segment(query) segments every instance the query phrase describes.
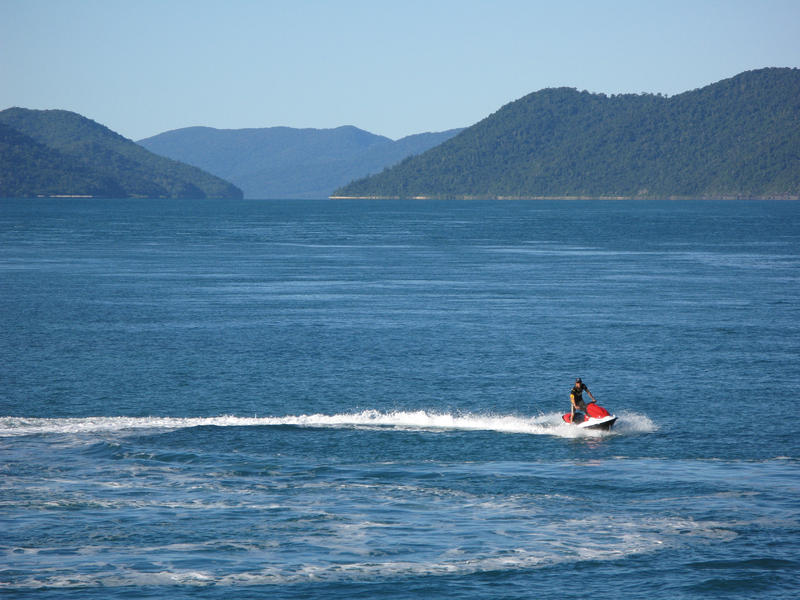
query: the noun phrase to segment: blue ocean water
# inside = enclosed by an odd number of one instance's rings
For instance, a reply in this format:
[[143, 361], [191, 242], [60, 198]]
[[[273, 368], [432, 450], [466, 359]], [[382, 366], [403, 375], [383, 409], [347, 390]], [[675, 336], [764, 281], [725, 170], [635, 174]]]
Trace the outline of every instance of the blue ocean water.
[[[795, 405], [800, 351], [800, 205], [796, 202], [462, 202], [54, 200], [0, 200], [0, 593], [5, 598], [616, 598], [796, 598], [800, 590], [800, 445]], [[580, 431], [559, 420], [576, 376], [620, 419], [610, 433]]]

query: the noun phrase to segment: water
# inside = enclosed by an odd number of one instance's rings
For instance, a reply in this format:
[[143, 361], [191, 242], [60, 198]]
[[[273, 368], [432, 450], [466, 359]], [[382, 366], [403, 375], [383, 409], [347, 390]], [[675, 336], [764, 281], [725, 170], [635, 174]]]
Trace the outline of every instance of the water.
[[[793, 202], [361, 202], [6, 200], [0, 204], [0, 587], [3, 598], [596, 598], [795, 598], [800, 588], [800, 446], [794, 409], [800, 346], [800, 204]], [[578, 431], [560, 420], [576, 375], [620, 420], [610, 433]]]

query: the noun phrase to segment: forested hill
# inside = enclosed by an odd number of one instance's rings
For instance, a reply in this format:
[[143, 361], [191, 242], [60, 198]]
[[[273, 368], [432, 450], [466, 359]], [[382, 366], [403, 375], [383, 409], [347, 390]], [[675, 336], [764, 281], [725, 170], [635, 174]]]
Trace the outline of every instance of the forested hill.
[[0, 197], [23, 197], [73, 195], [115, 198], [141, 197], [160, 198], [242, 198], [242, 191], [229, 183], [197, 168], [158, 156], [92, 120], [72, 112], [60, 110], [35, 110], [12, 108], [0, 112]]
[[607, 96], [564, 88], [540, 90], [511, 103], [445, 143], [377, 175], [354, 182], [335, 191], [334, 196], [359, 197], [715, 197], [800, 197], [800, 69], [770, 68], [744, 73], [697, 90], [669, 97], [648, 94]]
[[238, 129], [218, 129], [207, 127], [190, 127], [166, 132], [137, 142], [152, 152], [197, 166], [234, 183], [243, 189], [246, 198], [323, 198], [329, 196], [332, 191], [356, 178], [379, 172], [409, 156], [430, 149], [457, 134], [460, 130], [412, 135], [396, 141], [350, 126], [327, 129], [277, 127]]

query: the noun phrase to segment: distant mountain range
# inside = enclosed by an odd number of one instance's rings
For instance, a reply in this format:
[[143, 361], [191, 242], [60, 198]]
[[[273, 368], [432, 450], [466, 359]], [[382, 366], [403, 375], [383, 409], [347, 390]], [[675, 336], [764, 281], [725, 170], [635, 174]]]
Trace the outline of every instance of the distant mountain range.
[[153, 198], [242, 198], [242, 191], [231, 184], [198, 168], [156, 155], [105, 127], [76, 113], [60, 110], [35, 110], [12, 108], [0, 112], [0, 197], [71, 196], [87, 196], [113, 198], [146, 197]]
[[674, 97], [649, 94], [607, 96], [568, 88], [544, 89], [514, 101], [468, 129], [414, 135], [396, 141], [349, 126], [332, 129], [296, 129], [284, 127], [230, 130], [194, 127], [166, 132], [136, 143], [87, 118], [69, 111], [14, 108], [0, 111], [0, 197], [65, 196], [184, 198], [320, 198], [324, 197], [407, 198], [529, 198], [568, 197], [655, 198], [688, 197], [800, 198], [800, 69], [770, 68], [748, 72]]
[[800, 198], [800, 69], [770, 68], [747, 72], [703, 88], [670, 97], [649, 94], [608, 96], [564, 88], [540, 90], [509, 104], [457, 136], [420, 155], [408, 158], [385, 172], [339, 187], [334, 196], [379, 198], [384, 197], [482, 198], [599, 197], [647, 198], [690, 197]]
[[425, 133], [406, 137], [396, 141], [350, 126], [331, 129], [299, 129], [284, 127], [226, 130], [203, 127], [191, 127], [171, 131], [138, 141], [140, 145], [155, 153], [196, 166], [232, 182], [241, 188], [246, 198], [326, 198], [337, 188], [358, 178], [377, 173], [411, 155], [418, 154], [438, 145], [462, 131], [458, 129], [437, 133]]

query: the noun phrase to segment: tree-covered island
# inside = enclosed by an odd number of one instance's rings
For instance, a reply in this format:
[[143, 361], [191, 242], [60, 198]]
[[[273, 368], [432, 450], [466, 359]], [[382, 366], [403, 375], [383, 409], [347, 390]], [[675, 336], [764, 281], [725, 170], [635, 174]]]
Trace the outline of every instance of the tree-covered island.
[[0, 197], [79, 196], [114, 198], [146, 197], [151, 198], [241, 198], [243, 192], [231, 184], [200, 169], [156, 155], [105, 127], [76, 113], [60, 110], [35, 110], [12, 108], [0, 112]]
[[401, 198], [545, 198], [549, 197], [620, 198], [800, 198], [800, 69], [770, 68], [744, 73], [709, 86], [670, 97], [655, 94], [605, 95], [565, 88], [540, 90], [509, 104], [453, 138], [418, 156], [410, 157], [379, 174], [356, 181], [335, 191], [333, 197]]

